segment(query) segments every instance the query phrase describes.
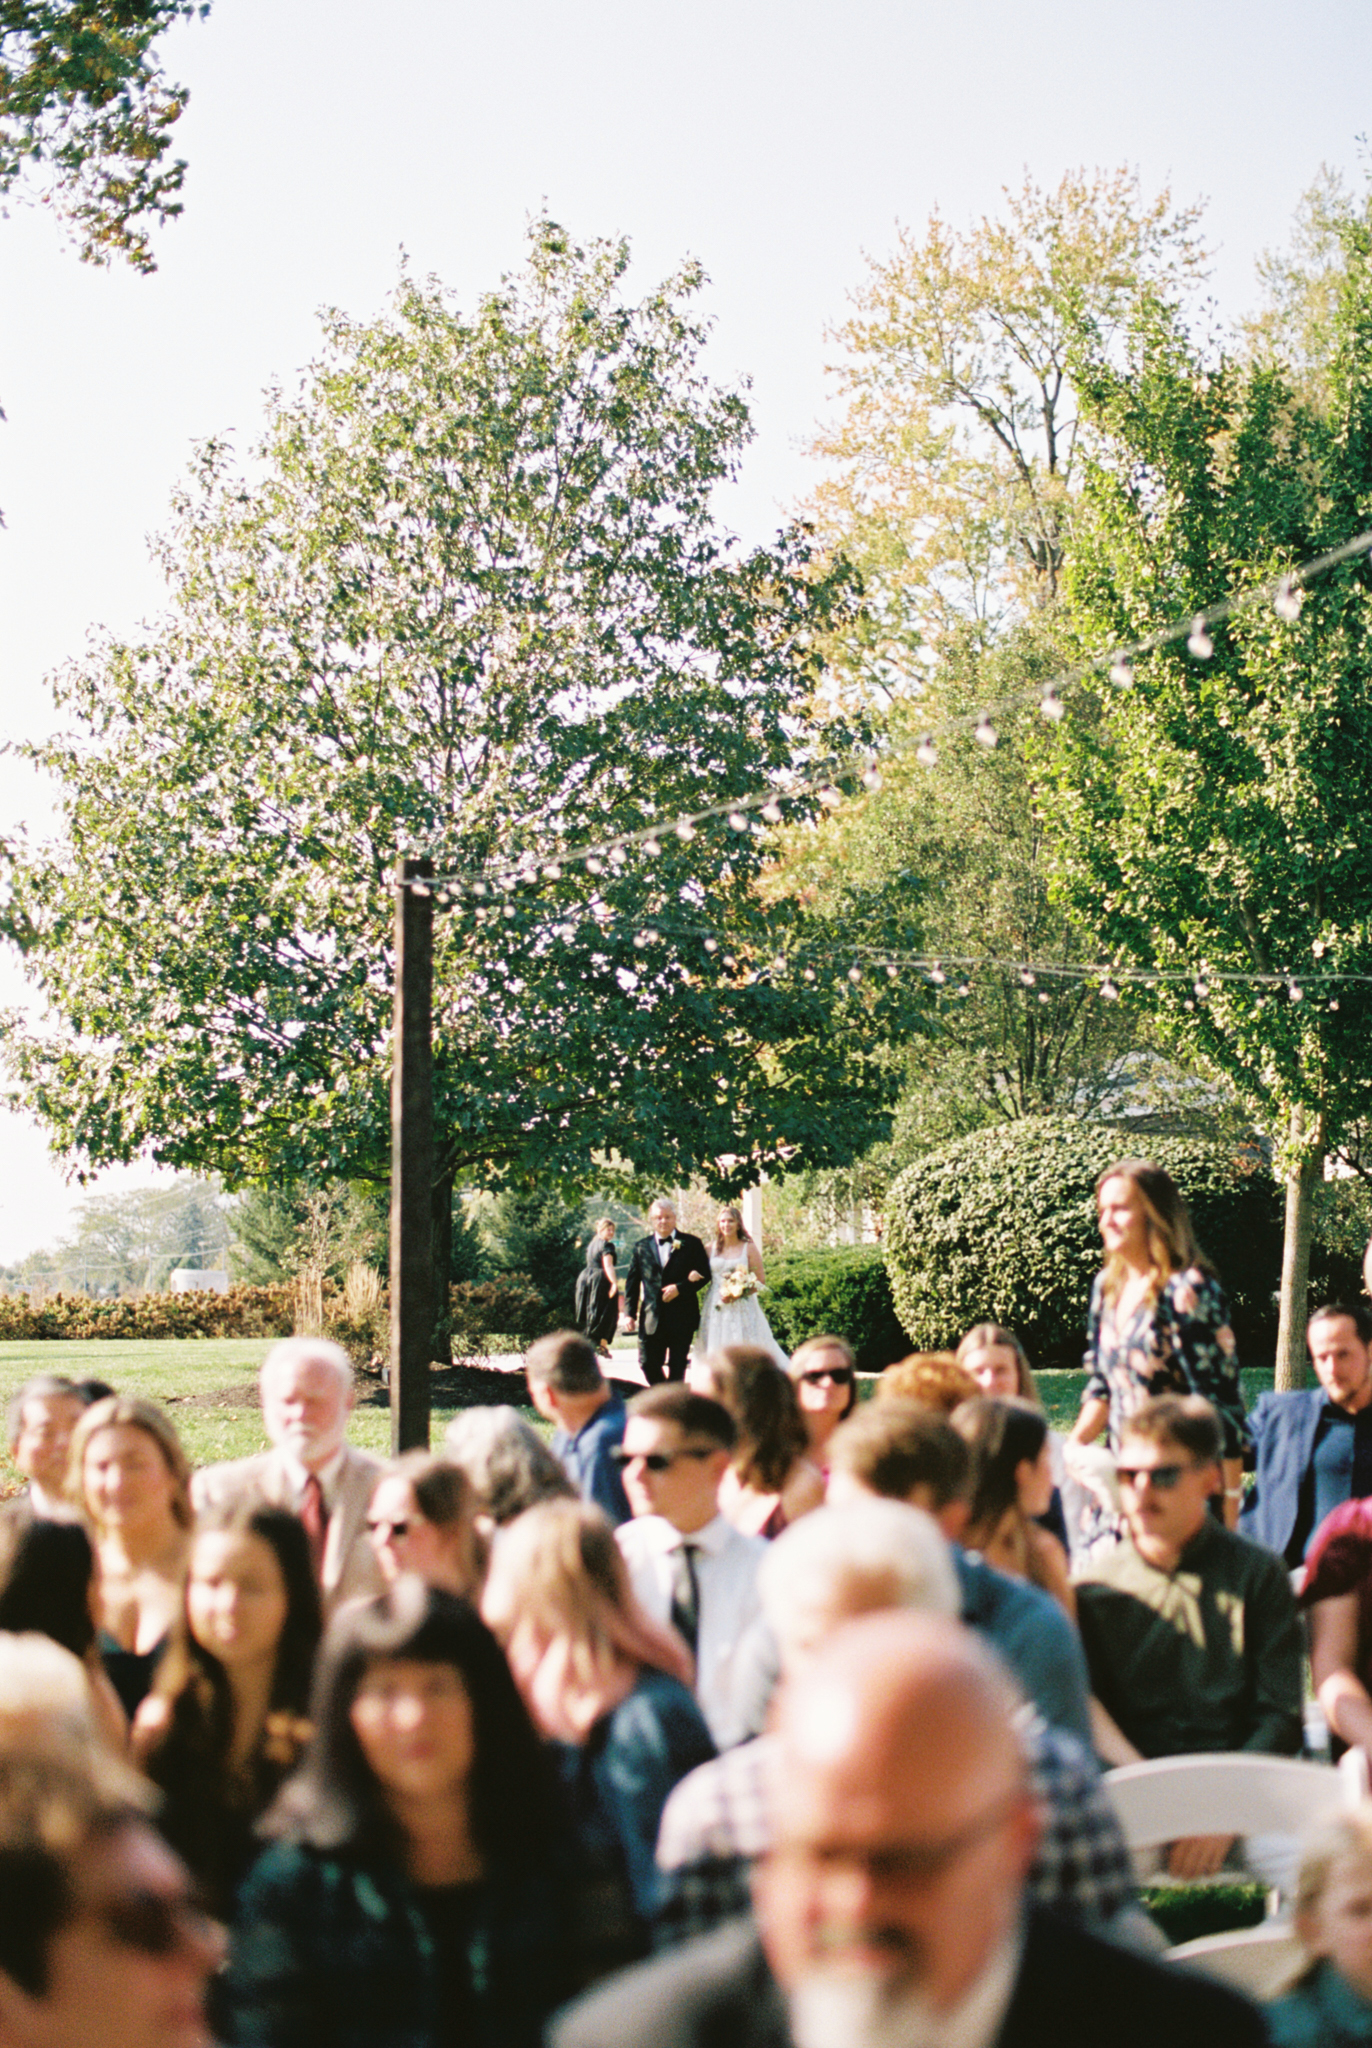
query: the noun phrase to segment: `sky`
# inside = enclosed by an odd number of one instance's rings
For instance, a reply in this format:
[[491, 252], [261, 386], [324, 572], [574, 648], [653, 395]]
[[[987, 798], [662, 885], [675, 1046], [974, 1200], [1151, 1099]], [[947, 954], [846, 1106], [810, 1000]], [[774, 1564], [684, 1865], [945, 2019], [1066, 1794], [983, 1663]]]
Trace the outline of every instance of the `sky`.
[[[498, 7], [457, 0], [217, 0], [208, 19], [178, 27], [164, 42], [167, 73], [191, 89], [175, 147], [189, 161], [184, 217], [156, 235], [157, 275], [81, 265], [47, 208], [13, 203], [0, 226], [0, 640], [0, 737], [32, 740], [55, 724], [45, 680], [102, 628], [124, 633], [158, 611], [162, 586], [148, 551], [197, 440], [228, 433], [247, 452], [261, 428], [263, 389], [290, 385], [317, 350], [320, 307], [375, 317], [402, 263], [440, 278], [467, 305], [521, 262], [527, 221], [545, 208], [578, 238], [628, 236], [635, 254], [628, 289], [646, 289], [692, 255], [709, 273], [710, 369], [722, 381], [750, 378], [756, 438], [721, 510], [745, 541], [765, 540], [814, 481], [806, 444], [824, 414], [832, 329], [871, 257], [890, 252], [898, 223], [918, 228], [936, 208], [956, 227], [995, 211], [1005, 186], [1054, 185], [1069, 169], [1135, 167], [1149, 193], [1168, 185], [1178, 203], [1205, 200], [1216, 306], [1231, 319], [1253, 302], [1255, 258], [1284, 241], [1295, 206], [1323, 163], [1360, 179], [1360, 137], [1372, 128], [1372, 7], [1367, 0], [1139, 0], [1127, 7], [1090, 0], [843, 0], [506, 0]], [[0, 1108], [0, 1263], [55, 1242], [79, 1197], [24, 1114]], [[0, 759], [0, 834], [51, 829], [51, 795], [14, 756]], [[29, 1001], [15, 963], [0, 961], [0, 1004]], [[102, 1192], [148, 1178], [138, 1166], [100, 1177]]]

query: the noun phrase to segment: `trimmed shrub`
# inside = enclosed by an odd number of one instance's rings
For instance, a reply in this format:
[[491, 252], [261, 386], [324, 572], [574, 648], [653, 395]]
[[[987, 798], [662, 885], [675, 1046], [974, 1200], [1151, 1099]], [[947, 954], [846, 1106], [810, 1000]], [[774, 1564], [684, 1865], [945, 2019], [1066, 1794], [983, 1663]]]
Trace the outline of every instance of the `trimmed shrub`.
[[1120, 1129], [1061, 1118], [1037, 1118], [979, 1131], [918, 1160], [898, 1177], [887, 1196], [885, 1247], [896, 1311], [916, 1348], [951, 1346], [975, 1322], [992, 1319], [1016, 1330], [1036, 1366], [1061, 1369], [1080, 1366], [1091, 1283], [1102, 1262], [1093, 1188], [1100, 1173], [1121, 1157], [1146, 1154], [1171, 1174], [1187, 1200], [1198, 1237], [1229, 1295], [1240, 1356], [1246, 1365], [1269, 1364], [1274, 1347], [1283, 1226], [1283, 1195], [1265, 1168], [1217, 1142], [1170, 1137], [1143, 1138]]
[[488, 1350], [492, 1335], [510, 1335], [523, 1345], [552, 1328], [570, 1326], [570, 1313], [559, 1322], [551, 1313], [544, 1297], [528, 1275], [513, 1273], [481, 1283], [455, 1283], [450, 1289], [453, 1358], [481, 1356]]
[[854, 1246], [779, 1255], [767, 1261], [768, 1282], [762, 1305], [778, 1343], [790, 1353], [808, 1338], [822, 1333], [842, 1336], [855, 1348], [859, 1370], [874, 1372], [908, 1353], [911, 1347], [896, 1315], [881, 1246]]
[[0, 1296], [0, 1341], [190, 1338], [274, 1338], [292, 1334], [296, 1296], [290, 1283], [257, 1286], [236, 1286], [222, 1294], [210, 1291], [153, 1294], [117, 1300], [95, 1300], [85, 1296], [56, 1295], [34, 1308], [24, 1296]]

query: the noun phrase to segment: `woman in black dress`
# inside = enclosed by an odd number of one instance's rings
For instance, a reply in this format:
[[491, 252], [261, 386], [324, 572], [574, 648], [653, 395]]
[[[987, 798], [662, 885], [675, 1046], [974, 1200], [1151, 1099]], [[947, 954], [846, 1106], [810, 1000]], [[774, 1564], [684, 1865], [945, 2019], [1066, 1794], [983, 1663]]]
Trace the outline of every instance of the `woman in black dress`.
[[604, 1216], [595, 1224], [595, 1233], [587, 1248], [585, 1266], [576, 1290], [576, 1325], [604, 1355], [609, 1356], [619, 1317], [619, 1285], [616, 1269], [615, 1225], [613, 1219]]

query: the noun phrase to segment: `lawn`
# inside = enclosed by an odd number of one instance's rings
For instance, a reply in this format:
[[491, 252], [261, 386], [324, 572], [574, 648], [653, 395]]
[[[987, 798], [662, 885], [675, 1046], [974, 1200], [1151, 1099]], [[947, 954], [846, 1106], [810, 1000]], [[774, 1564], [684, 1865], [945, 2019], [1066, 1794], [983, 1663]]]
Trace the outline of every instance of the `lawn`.
[[[1037, 1371], [1035, 1376], [1036, 1383], [1053, 1427], [1068, 1432], [1077, 1416], [1086, 1375], [1082, 1371]], [[1260, 1393], [1271, 1389], [1273, 1382], [1272, 1369], [1254, 1369], [1241, 1372], [1245, 1406], [1251, 1410]]]

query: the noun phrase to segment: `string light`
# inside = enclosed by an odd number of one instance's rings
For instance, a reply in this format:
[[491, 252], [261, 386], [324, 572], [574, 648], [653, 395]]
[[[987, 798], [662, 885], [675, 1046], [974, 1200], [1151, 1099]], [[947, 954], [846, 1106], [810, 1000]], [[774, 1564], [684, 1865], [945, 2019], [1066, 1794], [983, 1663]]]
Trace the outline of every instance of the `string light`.
[[1133, 666], [1128, 659], [1121, 656], [1111, 663], [1108, 671], [1109, 679], [1118, 689], [1129, 689], [1133, 687], [1135, 679]]
[[1205, 613], [1199, 613], [1194, 616], [1186, 643], [1187, 649], [1194, 658], [1202, 660], [1209, 659], [1214, 653], [1214, 642], [1207, 630], [1207, 622]]
[[1065, 707], [1061, 698], [1053, 687], [1049, 686], [1045, 691], [1040, 703], [1040, 712], [1048, 721], [1056, 723], [1064, 717]]
[[780, 823], [782, 819], [782, 812], [779, 804], [774, 798], [761, 807], [761, 817], [769, 823], [775, 825]]
[[1288, 622], [1294, 622], [1300, 617], [1304, 600], [1304, 592], [1295, 576], [1290, 575], [1280, 578], [1273, 600], [1273, 608], [1279, 618]]
[[863, 769], [861, 779], [864, 786], [869, 790], [874, 792], [880, 790], [882, 786], [882, 778], [881, 773], [875, 760], [870, 760]]
[[926, 735], [915, 748], [915, 758], [921, 765], [932, 768], [938, 763], [938, 752], [932, 735]]
[[651, 857], [657, 857], [661, 855], [662, 849], [662, 842], [654, 836], [646, 839], [642, 842], [643, 851]]
[[750, 822], [747, 816], [739, 810], [733, 810], [728, 815], [727, 822], [730, 828], [737, 833], [743, 833], [749, 830]]
[[817, 792], [820, 803], [830, 810], [836, 810], [842, 803], [842, 792], [835, 786], [831, 784], [823, 787]]
[[977, 742], [989, 750], [994, 748], [998, 742], [998, 735], [988, 713], [983, 712], [974, 730], [974, 736]]
[[697, 827], [691, 818], [682, 817], [676, 824], [675, 829], [676, 835], [682, 842], [691, 842], [697, 835]]

